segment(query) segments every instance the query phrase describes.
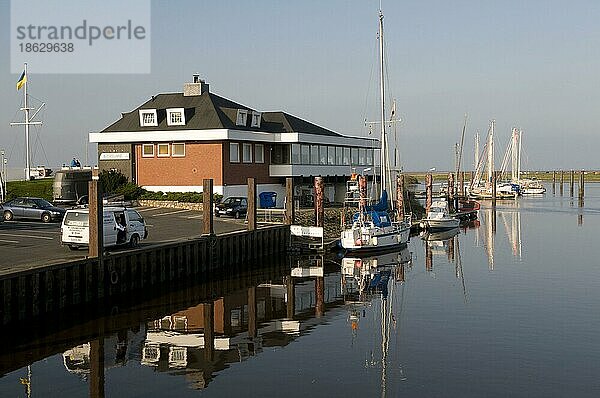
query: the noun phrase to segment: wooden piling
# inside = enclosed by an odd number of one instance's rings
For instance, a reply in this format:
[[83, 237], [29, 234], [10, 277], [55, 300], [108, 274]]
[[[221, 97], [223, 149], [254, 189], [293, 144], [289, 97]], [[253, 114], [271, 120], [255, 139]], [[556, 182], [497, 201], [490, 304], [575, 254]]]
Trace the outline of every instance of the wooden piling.
[[397, 221], [402, 221], [404, 217], [404, 175], [400, 173], [397, 177], [396, 192], [397, 197], [396, 202], [397, 217]]
[[204, 337], [204, 357], [207, 362], [212, 362], [214, 355], [214, 309], [213, 302], [208, 303], [203, 303], [203, 315]]
[[247, 198], [248, 202], [247, 213], [247, 227], [248, 231], [252, 231], [256, 230], [257, 226], [256, 219], [257, 212], [256, 199], [256, 182], [255, 178], [251, 177], [247, 179]]
[[286, 180], [286, 188], [285, 207], [285, 211], [284, 224], [289, 225], [293, 224], [295, 219], [294, 196], [294, 189], [293, 178], [289, 177]]
[[314, 182], [314, 198], [315, 220], [315, 225], [318, 227], [324, 227], [324, 182], [322, 177], [315, 177]]
[[248, 335], [251, 339], [257, 337], [257, 310], [256, 291], [256, 287], [249, 287], [248, 290], [247, 300], [248, 300]]
[[556, 191], [556, 189], [555, 191], [556, 181], [556, 170], [553, 171], [552, 184], [552, 189], [554, 195]]
[[579, 190], [578, 194], [579, 198], [583, 198], [584, 197], [585, 185], [585, 171], [583, 170], [581, 170], [579, 178]]
[[214, 223], [213, 188], [213, 179], [203, 179], [203, 228], [202, 235], [214, 235]]
[[433, 191], [432, 193], [433, 180], [432, 173], [431, 175], [430, 173], [426, 175], [426, 213], [427, 211], [428, 213], [432, 203], [432, 197]]
[[367, 198], [367, 180], [365, 176], [360, 175], [359, 177], [358, 175], [359, 191], [359, 208], [361, 211], [365, 209]]
[[90, 351], [89, 355], [90, 365], [90, 379], [89, 383], [90, 395], [91, 398], [104, 398], [105, 394], [105, 370], [104, 347], [104, 338], [101, 334], [97, 339], [90, 342]]
[[574, 174], [575, 174], [574, 170], [570, 170], [570, 182], [569, 180], [570, 186], [570, 197], [573, 197], [574, 195]]
[[559, 187], [560, 195], [563, 196], [564, 188], [564, 172], [562, 169], [560, 172], [560, 183]]
[[447, 201], [449, 209], [452, 212], [454, 209], [455, 188], [454, 181], [454, 174], [449, 172], [448, 177], [447, 197]]
[[89, 216], [89, 234], [88, 255], [91, 257], [96, 257], [101, 258], [103, 251], [103, 207], [100, 183], [97, 175], [95, 175], [92, 180], [88, 182], [88, 196], [89, 204], [88, 208]]
[[460, 172], [459, 177], [459, 184], [458, 188], [459, 196], [463, 197], [465, 196], [464, 187], [465, 176], [465, 172]]

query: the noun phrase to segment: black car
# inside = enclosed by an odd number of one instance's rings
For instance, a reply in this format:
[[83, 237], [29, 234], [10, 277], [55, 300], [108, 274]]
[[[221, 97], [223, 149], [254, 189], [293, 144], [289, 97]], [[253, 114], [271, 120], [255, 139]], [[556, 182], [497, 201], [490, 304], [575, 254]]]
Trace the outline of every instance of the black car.
[[9, 221], [16, 219], [36, 219], [47, 223], [53, 221], [60, 221], [64, 216], [66, 210], [62, 208], [56, 207], [49, 202], [41, 198], [27, 197], [19, 197], [6, 202], [0, 206], [0, 211], [4, 220]]
[[246, 197], [228, 197], [220, 203], [216, 205], [215, 212], [216, 217], [220, 217], [221, 215], [225, 215], [232, 216], [237, 219], [241, 217], [246, 215], [248, 206], [248, 202]]

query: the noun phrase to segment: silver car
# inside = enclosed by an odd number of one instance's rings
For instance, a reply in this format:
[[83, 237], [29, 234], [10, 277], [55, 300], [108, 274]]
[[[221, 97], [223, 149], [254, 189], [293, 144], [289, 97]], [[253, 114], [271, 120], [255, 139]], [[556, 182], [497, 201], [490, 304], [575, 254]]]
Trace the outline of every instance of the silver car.
[[65, 209], [53, 206], [50, 202], [40, 198], [26, 197], [19, 197], [9, 201], [0, 206], [0, 211], [5, 221], [10, 221], [14, 219], [35, 219], [40, 220], [46, 223], [53, 221], [61, 221], [65, 213]]

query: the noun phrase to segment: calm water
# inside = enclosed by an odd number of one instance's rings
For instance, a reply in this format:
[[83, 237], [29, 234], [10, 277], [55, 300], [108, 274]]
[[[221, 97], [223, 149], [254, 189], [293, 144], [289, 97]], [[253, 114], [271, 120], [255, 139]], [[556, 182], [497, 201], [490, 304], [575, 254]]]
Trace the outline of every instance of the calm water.
[[[490, 209], [480, 211], [480, 225], [464, 230], [447, 240], [412, 238], [407, 251], [359, 260], [345, 259], [346, 273], [364, 271], [377, 260], [379, 267], [373, 273], [389, 270], [389, 283], [379, 282], [379, 292], [360, 286], [355, 277], [341, 274], [341, 265], [326, 259], [324, 277], [285, 277], [266, 281], [254, 289], [244, 289], [212, 302], [212, 306], [200, 303], [149, 319], [133, 314], [119, 333], [104, 336], [104, 396], [175, 396], [179, 397], [286, 396], [334, 397], [338, 396], [501, 397], [600, 397], [600, 343], [596, 340], [600, 326], [600, 282], [598, 233], [600, 229], [600, 185], [588, 184], [583, 209], [576, 200], [550, 192], [539, 198], [521, 198], [518, 202], [498, 203], [494, 233]], [[69, 335], [58, 338], [64, 347], [74, 347], [30, 364], [32, 397], [90, 396], [90, 346], [73, 330], [72, 346]], [[27, 361], [20, 369], [6, 373], [9, 364], [1, 364], [0, 397], [26, 397], [21, 379], [28, 376]], [[211, 308], [214, 314], [214, 352], [205, 347], [204, 321]], [[256, 337], [249, 326], [256, 317]], [[256, 307], [247, 306], [255, 297]], [[297, 262], [284, 263], [292, 269]]]

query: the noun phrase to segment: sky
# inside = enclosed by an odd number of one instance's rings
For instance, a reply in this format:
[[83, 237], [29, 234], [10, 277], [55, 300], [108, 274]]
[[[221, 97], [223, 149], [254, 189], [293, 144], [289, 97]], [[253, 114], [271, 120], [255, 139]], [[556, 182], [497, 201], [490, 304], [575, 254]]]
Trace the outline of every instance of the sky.
[[[396, 98], [401, 160], [405, 170], [454, 169], [454, 144], [459, 142], [465, 113], [468, 113], [463, 160], [468, 167], [473, 163], [474, 134], [479, 131], [483, 142], [490, 120], [496, 120], [496, 161], [499, 165], [513, 126], [523, 129], [523, 167], [531, 170], [572, 169], [597, 169], [600, 146], [596, 131], [600, 106], [600, 2], [581, 0], [566, 1], [544, 0], [465, 1], [429, 0], [399, 1], [383, 0], [387, 65], [388, 98]], [[377, 31], [379, 0], [316, 0], [192, 1], [151, 1], [151, 72], [142, 74], [55, 74], [35, 73], [41, 66], [29, 63], [30, 95], [46, 103], [42, 128], [31, 133], [33, 163], [56, 167], [76, 156], [85, 163], [87, 147], [90, 164], [95, 164], [95, 146], [86, 144], [89, 132], [102, 130], [120, 117], [120, 113], [131, 111], [157, 93], [180, 91], [196, 72], [210, 84], [210, 91], [260, 111], [285, 111], [344, 135], [367, 136], [365, 121], [378, 119]], [[6, 149], [10, 167], [24, 167], [24, 128], [8, 126], [10, 122], [21, 120], [22, 91], [15, 91], [19, 74], [10, 73], [10, 2], [0, 0], [0, 148]]]

